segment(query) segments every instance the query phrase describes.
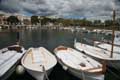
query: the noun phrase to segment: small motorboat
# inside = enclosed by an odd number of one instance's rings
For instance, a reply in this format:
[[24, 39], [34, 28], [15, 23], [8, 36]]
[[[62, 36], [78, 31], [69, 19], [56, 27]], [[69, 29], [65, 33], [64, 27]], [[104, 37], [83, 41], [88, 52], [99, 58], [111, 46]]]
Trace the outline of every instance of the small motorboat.
[[40, 48], [29, 48], [26, 52], [21, 61], [22, 65], [24, 66], [28, 73], [32, 75], [35, 79], [39, 80], [43, 80], [48, 79], [48, 76], [52, 70], [55, 65], [56, 65], [57, 61], [54, 55], [48, 51], [48, 50], [43, 47], [38, 47]]
[[83, 52], [96, 60], [100, 62], [105, 60], [106, 62], [107, 60], [107, 64], [109, 67], [113, 67], [117, 69], [120, 68], [120, 53], [116, 53], [114, 49], [113, 53], [113, 57], [109, 57], [111, 56], [111, 51], [99, 48], [98, 47], [85, 44], [79, 42], [75, 42], [74, 45], [74, 47], [78, 50]]
[[21, 58], [25, 52], [25, 49], [22, 47], [18, 45], [11, 45], [13, 46], [9, 46], [0, 50], [0, 80], [4, 80], [8, 78], [15, 70], [15, 69], [17, 66], [17, 65], [19, 62]]
[[60, 63], [64, 70], [68, 70], [68, 72], [69, 72], [75, 76], [81, 79], [86, 80], [104, 80], [104, 78], [105, 66], [103, 69], [103, 65], [95, 60], [86, 55], [85, 55], [82, 53], [76, 50], [69, 47], [62, 46], [58, 46], [60, 47], [55, 48], [54, 52], [57, 58], [59, 63]]

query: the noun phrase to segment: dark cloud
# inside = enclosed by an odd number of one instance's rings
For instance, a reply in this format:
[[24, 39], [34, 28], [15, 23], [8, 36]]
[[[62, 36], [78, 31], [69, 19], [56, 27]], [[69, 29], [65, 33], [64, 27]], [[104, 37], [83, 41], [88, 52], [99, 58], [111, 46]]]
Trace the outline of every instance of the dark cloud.
[[51, 15], [60, 16], [67, 17], [65, 16], [74, 17], [72, 16], [77, 17], [75, 16], [81, 17], [81, 16], [90, 18], [91, 17], [95, 17], [99, 18], [100, 17], [101, 19], [101, 16], [110, 16], [113, 8], [115, 5], [115, 7], [119, 12], [120, 8], [120, 0], [0, 0], [0, 10], [5, 12], [16, 13], [28, 13], [36, 15]]
[[5, 12], [11, 12], [9, 13], [19, 12], [21, 8], [18, 6], [20, 6], [18, 2], [20, 1], [13, 0], [9, 1], [11, 0], [1, 0], [0, 5], [0, 10], [4, 11]]

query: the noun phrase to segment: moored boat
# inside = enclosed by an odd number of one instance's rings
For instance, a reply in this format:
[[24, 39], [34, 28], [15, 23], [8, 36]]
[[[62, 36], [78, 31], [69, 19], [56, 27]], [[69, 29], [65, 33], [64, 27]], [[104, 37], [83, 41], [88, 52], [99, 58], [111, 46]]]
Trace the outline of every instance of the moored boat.
[[16, 45], [11, 45], [13, 46], [9, 46], [0, 50], [0, 80], [4, 80], [8, 78], [15, 70], [15, 69], [17, 66], [17, 65], [19, 62], [21, 58], [25, 52], [25, 50], [22, 46]]
[[76, 50], [69, 47], [62, 46], [58, 46], [60, 47], [55, 48], [54, 52], [57, 58], [59, 63], [60, 63], [64, 70], [66, 70], [72, 74], [73, 75], [81, 79], [86, 80], [104, 80], [104, 78], [105, 66], [104, 68], [102, 64], [98, 62], [86, 55], [85, 55], [82, 53]]
[[39, 80], [43, 80], [48, 79], [48, 76], [52, 70], [55, 65], [56, 65], [57, 61], [54, 55], [51, 54], [53, 53], [51, 53], [46, 49], [44, 47], [40, 47], [38, 48], [29, 48], [26, 52], [21, 61], [22, 65], [24, 66], [28, 73], [32, 75], [35, 79]]
[[[98, 47], [105, 50], [111, 51], [111, 46], [113, 45], [106, 43], [101, 43], [97, 41], [94, 43], [100, 43], [96, 45]], [[120, 54], [120, 46], [115, 46], [114, 44], [113, 52], [116, 53]]]
[[102, 62], [100, 61], [106, 60], [107, 61], [107, 65], [111, 67], [118, 68], [120, 68], [120, 62], [119, 64], [120, 60], [120, 54], [119, 53], [115, 53], [114, 51], [113, 55], [114, 53], [113, 57], [110, 57], [111, 53], [111, 51], [99, 48], [98, 47], [85, 44], [79, 42], [75, 42], [74, 45], [74, 47], [78, 50], [83, 52], [93, 58], [96, 59], [96, 60]]

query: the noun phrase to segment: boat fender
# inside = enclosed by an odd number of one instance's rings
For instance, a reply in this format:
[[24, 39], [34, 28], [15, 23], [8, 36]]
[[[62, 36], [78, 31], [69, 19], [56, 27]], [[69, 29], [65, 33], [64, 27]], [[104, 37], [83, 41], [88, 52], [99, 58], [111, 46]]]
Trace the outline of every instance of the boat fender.
[[25, 73], [25, 70], [23, 66], [22, 65], [18, 65], [16, 68], [16, 73], [19, 75], [21, 75]]
[[69, 70], [68, 69], [68, 67], [66, 66], [62, 66], [65, 71]]

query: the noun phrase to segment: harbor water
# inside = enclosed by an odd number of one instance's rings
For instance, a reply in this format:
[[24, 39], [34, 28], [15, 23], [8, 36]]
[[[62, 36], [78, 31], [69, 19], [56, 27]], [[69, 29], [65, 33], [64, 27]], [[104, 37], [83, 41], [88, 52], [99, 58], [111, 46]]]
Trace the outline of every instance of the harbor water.
[[[38, 47], [42, 46], [46, 48], [54, 54], [53, 52], [54, 48], [60, 45], [68, 46], [73, 48], [74, 42], [74, 40], [76, 37], [77, 41], [88, 44], [93, 45], [93, 41], [96, 40], [102, 40], [103, 38], [110, 41], [111, 37], [108, 33], [108, 35], [106, 35], [102, 33], [96, 33], [92, 32], [82, 31], [61, 30], [54, 30], [38, 29], [29, 29], [27, 30], [21, 30], [19, 31], [20, 37], [20, 45], [24, 46], [26, 50], [27, 49], [31, 47]], [[54, 68], [52, 72], [49, 77], [50, 79], [51, 80], [80, 80], [72, 75], [66, 71], [65, 72], [59, 64], [57, 64]], [[8, 46], [15, 44], [17, 35], [16, 36], [17, 32], [16, 31], [8, 30], [6, 31], [0, 31], [0, 49], [5, 47]], [[108, 67], [105, 76], [105, 80], [120, 80], [120, 67], [119, 69], [115, 69], [111, 68]], [[36, 80], [33, 77], [26, 72], [20, 75], [15, 71], [7, 80]]]

